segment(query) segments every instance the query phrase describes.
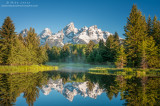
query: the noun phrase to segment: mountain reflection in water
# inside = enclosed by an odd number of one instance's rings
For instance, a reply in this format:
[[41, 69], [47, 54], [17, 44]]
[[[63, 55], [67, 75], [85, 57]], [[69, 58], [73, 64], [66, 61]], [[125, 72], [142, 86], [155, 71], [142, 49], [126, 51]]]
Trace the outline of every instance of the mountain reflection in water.
[[[108, 99], [100, 99], [102, 100], [96, 103], [98, 103], [104, 102], [106, 106], [109, 103], [115, 104], [115, 98], [117, 103], [122, 103], [118, 105], [154, 105], [158, 106], [160, 103], [160, 77], [156, 76], [140, 76], [142, 77], [131, 76], [129, 77], [125, 75], [118, 75], [120, 76], [112, 75], [98, 75], [90, 74], [86, 72], [76, 73], [62, 72], [58, 71], [54, 72], [50, 72], [29, 73], [17, 74], [0, 74], [0, 105], [4, 106], [19, 105], [17, 104], [21, 101], [17, 98], [22, 98], [21, 94], [25, 100], [26, 101], [22, 103], [24, 104], [28, 104], [29, 106], [36, 105], [40, 104], [46, 101], [39, 101], [40, 97], [46, 98], [50, 98], [58, 95], [53, 95], [49, 96], [52, 91], [56, 91], [61, 95], [70, 101], [70, 102], [63, 101], [61, 102], [64, 106], [67, 102], [69, 106], [74, 104], [71, 104], [79, 98], [75, 98], [77, 94], [78, 95], [84, 97], [84, 99], [80, 99], [79, 102], [85, 102], [86, 106], [89, 101], [84, 101], [85, 98], [86, 99], [90, 98], [92, 99], [96, 102], [97, 98], [103, 96], [102, 98], [106, 98], [107, 97], [110, 101], [111, 102], [106, 102], [104, 101]], [[57, 100], [62, 98], [58, 97], [57, 96]], [[121, 97], [117, 99], [116, 99], [119, 95]], [[102, 95], [103, 94], [107, 95], [106, 96]], [[124, 101], [122, 102], [119, 101]], [[64, 104], [62, 103], [65, 102]]]
[[99, 94], [100, 96], [103, 91], [104, 90], [100, 88], [98, 84], [99, 83], [93, 84], [93, 86], [91, 90], [88, 89], [88, 83], [89, 83], [88, 81], [82, 82], [75, 82], [63, 84], [62, 79], [55, 80], [49, 79], [48, 83], [47, 85], [42, 87], [42, 91], [44, 92], [44, 95], [48, 95], [51, 91], [51, 89], [57, 90], [59, 92], [65, 96], [63, 97], [66, 97], [69, 101], [73, 101], [74, 96], [79, 95], [84, 96], [82, 97], [87, 97], [88, 95], [88, 97], [96, 99]]

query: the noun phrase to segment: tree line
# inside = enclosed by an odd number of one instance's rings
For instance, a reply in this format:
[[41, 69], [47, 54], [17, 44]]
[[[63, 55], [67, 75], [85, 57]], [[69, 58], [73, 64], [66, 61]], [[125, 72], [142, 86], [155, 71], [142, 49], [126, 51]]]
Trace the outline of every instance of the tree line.
[[4, 21], [4, 22], [1, 28], [0, 29], [0, 64], [5, 65], [28, 65], [37, 64], [41, 64], [47, 61], [48, 59], [48, 57], [46, 51], [47, 50], [45, 46], [40, 46], [40, 39], [38, 38], [34, 28], [30, 28], [30, 29], [28, 32], [26, 37], [23, 37], [22, 34], [20, 34], [18, 35], [15, 31], [15, 27], [10, 17], [7, 17]]

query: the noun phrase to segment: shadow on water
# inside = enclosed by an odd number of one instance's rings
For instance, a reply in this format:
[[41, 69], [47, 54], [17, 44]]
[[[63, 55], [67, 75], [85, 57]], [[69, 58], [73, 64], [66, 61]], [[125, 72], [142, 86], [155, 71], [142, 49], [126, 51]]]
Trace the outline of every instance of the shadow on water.
[[[133, 106], [142, 105], [142, 106], [149, 105], [153, 105], [158, 106], [160, 103], [160, 76], [134, 76], [128, 77], [124, 75], [99, 75], [91, 74], [86, 71], [91, 66], [83, 64], [83, 68], [81, 69], [82, 64], [68, 64], [60, 64], [59, 66], [61, 67], [59, 71], [52, 71], [33, 73], [9, 74], [0, 74], [0, 106], [7, 106], [18, 105], [19, 101], [21, 104], [27, 104], [31, 106], [35, 104], [39, 105], [44, 104], [53, 105], [53, 102], [46, 102], [45, 100], [51, 100], [51, 101], [55, 100], [56, 105], [70, 105], [70, 106], [74, 105], [78, 105], [85, 102], [85, 105], [90, 105], [91, 101], [96, 105], [114, 105], [135, 105]], [[66, 102], [63, 97], [65, 97], [70, 102]], [[79, 99], [77, 95], [82, 97], [85, 99]], [[19, 98], [25, 98], [25, 101], [21, 101], [23, 99], [16, 99]], [[61, 70], [66, 67], [68, 71]], [[77, 104], [73, 101], [77, 101], [78, 100]], [[54, 94], [51, 96], [52, 91]], [[98, 99], [99, 96], [102, 99]], [[73, 67], [70, 69], [71, 65]], [[43, 100], [42, 98], [47, 98]], [[62, 102], [57, 102], [62, 100]]]

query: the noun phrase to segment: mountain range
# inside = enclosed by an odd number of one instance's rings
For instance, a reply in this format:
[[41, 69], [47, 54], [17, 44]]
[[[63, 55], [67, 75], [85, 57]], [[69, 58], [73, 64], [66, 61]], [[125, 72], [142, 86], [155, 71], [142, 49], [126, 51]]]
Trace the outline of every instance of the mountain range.
[[[61, 30], [56, 33], [52, 33], [52, 32], [49, 28], [45, 28], [38, 36], [39, 36], [41, 45], [45, 45], [43, 44], [48, 43], [51, 47], [54, 46], [62, 47], [65, 44], [71, 43], [72, 44], [85, 44], [89, 43], [90, 39], [91, 40], [96, 43], [98, 43], [100, 39], [103, 39], [105, 41], [108, 37], [108, 36], [112, 35], [112, 33], [105, 31], [100, 30], [102, 29], [98, 29], [96, 25], [89, 27], [87, 27], [85, 26], [80, 29], [78, 29], [75, 27], [73, 22], [71, 22], [71, 23], [67, 25]], [[29, 30], [25, 29], [20, 32], [23, 36], [26, 36], [28, 31]]]

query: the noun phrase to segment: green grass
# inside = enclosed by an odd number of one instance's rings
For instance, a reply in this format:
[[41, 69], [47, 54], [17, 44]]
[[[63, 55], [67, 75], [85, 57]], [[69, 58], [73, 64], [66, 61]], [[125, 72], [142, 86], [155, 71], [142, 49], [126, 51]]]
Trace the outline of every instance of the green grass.
[[57, 70], [58, 70], [58, 66], [53, 66], [39, 65], [32, 65], [28, 66], [0, 66], [0, 73], [23, 73], [30, 72], [34, 73], [42, 71]]
[[90, 68], [88, 73], [93, 74], [109, 75], [122, 75], [127, 76], [125, 75], [140, 76], [160, 76], [160, 69], [144, 69], [146, 70], [142, 69], [130, 68], [122, 68], [124, 69], [116, 68], [108, 68], [100, 67], [96, 67], [94, 68]]

